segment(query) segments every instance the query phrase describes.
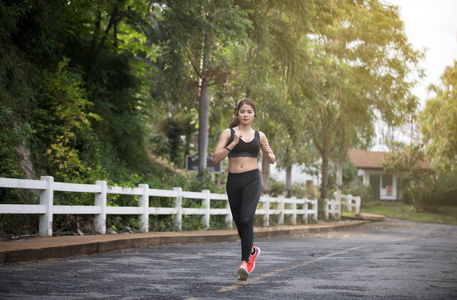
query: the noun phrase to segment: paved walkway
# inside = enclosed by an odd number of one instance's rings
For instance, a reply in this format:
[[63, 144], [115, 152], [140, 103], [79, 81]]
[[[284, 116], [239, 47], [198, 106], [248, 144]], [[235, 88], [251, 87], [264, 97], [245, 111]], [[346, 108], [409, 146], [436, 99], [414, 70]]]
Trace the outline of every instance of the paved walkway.
[[[0, 242], [0, 264], [13, 263], [51, 258], [61, 258], [80, 255], [86, 255], [124, 249], [155, 246], [167, 244], [188, 243], [210, 243], [217, 242], [234, 241], [239, 238], [236, 230], [203, 230], [201, 231], [160, 232], [125, 234], [90, 235], [80, 236], [42, 237], [3, 242]], [[319, 224], [292, 226], [282, 226], [262, 228], [255, 228], [255, 237], [269, 237], [283, 235], [289, 235], [300, 234], [310, 232], [320, 232], [338, 230], [358, 226], [367, 222], [384, 220], [384, 216], [374, 215], [366, 215], [362, 214], [358, 220], [353, 220]]]

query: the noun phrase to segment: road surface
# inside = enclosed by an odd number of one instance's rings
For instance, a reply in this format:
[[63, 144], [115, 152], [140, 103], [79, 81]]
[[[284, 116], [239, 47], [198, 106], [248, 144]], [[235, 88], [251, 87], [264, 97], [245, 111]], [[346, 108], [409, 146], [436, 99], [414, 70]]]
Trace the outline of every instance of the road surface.
[[342, 231], [260, 239], [255, 241], [262, 251], [257, 261], [256, 268], [246, 282], [237, 281], [236, 273], [240, 257], [240, 242], [200, 244], [170, 245], [121, 251], [62, 259], [51, 259], [27, 263], [7, 264], [0, 266], [0, 299], [457, 299], [457, 226], [412, 223], [393, 220], [389, 220]]

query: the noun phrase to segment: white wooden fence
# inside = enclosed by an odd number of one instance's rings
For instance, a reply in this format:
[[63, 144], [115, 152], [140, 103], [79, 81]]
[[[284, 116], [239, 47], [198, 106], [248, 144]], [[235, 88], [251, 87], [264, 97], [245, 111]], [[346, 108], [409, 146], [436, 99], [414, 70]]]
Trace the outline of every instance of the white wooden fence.
[[332, 200], [324, 199], [324, 214], [328, 220], [331, 214], [336, 219], [342, 218], [341, 217], [342, 206], [346, 206], [346, 208], [350, 213], [354, 208], [357, 215], [361, 214], [360, 213], [361, 199], [359, 196], [345, 195], [340, 195], [341, 201], [336, 200]]
[[[54, 178], [50, 176], [42, 176], [40, 180], [32, 180], [0, 178], [0, 188], [7, 188], [26, 189], [39, 192], [40, 204], [0, 204], [0, 214], [39, 214], [39, 236], [52, 236], [53, 214], [90, 214], [95, 215], [95, 230], [102, 234], [106, 234], [106, 215], [138, 215], [142, 225], [141, 231], [149, 232], [149, 215], [176, 215], [176, 220], [179, 230], [182, 228], [182, 215], [202, 215], [207, 228], [210, 228], [210, 215], [224, 215], [226, 223], [232, 228], [232, 218], [228, 203], [226, 194], [216, 194], [206, 190], [199, 192], [187, 192], [178, 187], [171, 190], [150, 189], [147, 184], [141, 184], [136, 188], [108, 187], [106, 181], [98, 181], [94, 184], [81, 184], [54, 182]], [[264, 216], [264, 226], [269, 226], [271, 215], [279, 215], [278, 223], [283, 224], [286, 215], [290, 215], [290, 223], [296, 224], [297, 216], [301, 216], [304, 222], [308, 222], [308, 216], [317, 221], [318, 210], [317, 199], [312, 200], [291, 198], [272, 198], [267, 196], [260, 197], [260, 202], [264, 204], [257, 210], [256, 214]], [[56, 191], [64, 192], [93, 193], [95, 198], [95, 205], [89, 206], [54, 205], [54, 195]], [[107, 206], [107, 194], [128, 195], [138, 196], [140, 205], [136, 207]], [[149, 197], [171, 197], [175, 199], [175, 207], [149, 207]], [[182, 199], [202, 199], [202, 208], [188, 208], [182, 207]], [[226, 208], [211, 209], [211, 200], [227, 200]]]
[[324, 199], [324, 215], [325, 215], [327, 219], [329, 219], [331, 215], [336, 219], [339, 219], [341, 216], [341, 203], [339, 202], [341, 201]]
[[350, 213], [354, 208], [356, 213], [358, 216], [360, 213], [361, 202], [361, 198], [359, 196], [345, 195], [341, 195], [341, 204], [345, 206]]

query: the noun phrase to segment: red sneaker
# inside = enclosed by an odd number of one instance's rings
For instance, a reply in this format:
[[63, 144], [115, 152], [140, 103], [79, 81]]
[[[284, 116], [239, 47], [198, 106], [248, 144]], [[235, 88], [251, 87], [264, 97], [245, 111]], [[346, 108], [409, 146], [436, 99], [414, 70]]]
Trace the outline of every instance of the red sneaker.
[[261, 251], [260, 248], [256, 247], [254, 245], [252, 246], [256, 249], [255, 250], [254, 254], [250, 254], [250, 256], [247, 265], [247, 269], [248, 273], [250, 273], [254, 270], [255, 266], [255, 261], [258, 255], [260, 255]]
[[239, 266], [237, 274], [238, 274], [238, 280], [245, 281], [247, 280], [248, 276], [248, 272], [247, 270], [248, 266], [246, 262], [241, 262], [243, 263]]

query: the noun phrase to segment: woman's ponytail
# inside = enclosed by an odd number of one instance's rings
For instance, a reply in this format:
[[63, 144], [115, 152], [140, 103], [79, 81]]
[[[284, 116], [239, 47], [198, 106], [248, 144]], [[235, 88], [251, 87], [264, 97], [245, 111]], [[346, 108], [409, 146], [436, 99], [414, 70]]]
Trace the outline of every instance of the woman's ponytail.
[[240, 123], [239, 117], [237, 115], [231, 122], [229, 126], [229, 128], [233, 128], [239, 125]]

